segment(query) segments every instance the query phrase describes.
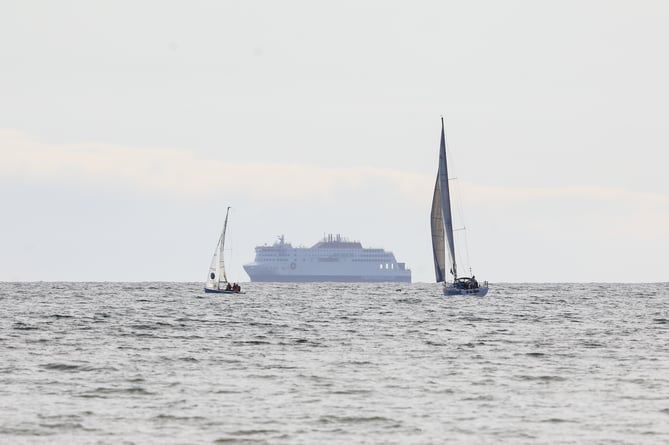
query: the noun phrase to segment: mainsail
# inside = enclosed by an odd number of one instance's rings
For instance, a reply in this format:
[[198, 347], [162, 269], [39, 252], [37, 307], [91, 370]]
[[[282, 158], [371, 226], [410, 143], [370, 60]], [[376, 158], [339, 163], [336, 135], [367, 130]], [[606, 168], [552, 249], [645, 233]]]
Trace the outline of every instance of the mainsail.
[[439, 282], [445, 281], [446, 270], [445, 259], [445, 243], [447, 246], [450, 259], [451, 267], [450, 271], [455, 279], [457, 279], [457, 271], [455, 259], [455, 252], [448, 175], [446, 155], [446, 150], [444, 122], [442, 117], [442, 125], [438, 172], [433, 197], [431, 216], [431, 225], [434, 263], [435, 269], [436, 281]]
[[446, 269], [445, 260], [444, 227], [439, 186], [439, 178], [437, 177], [434, 190], [431, 213], [431, 228], [433, 253], [436, 281], [441, 282], [445, 281], [445, 273]]
[[224, 263], [224, 251], [225, 237], [227, 226], [230, 207], [227, 207], [223, 230], [220, 237], [215, 251], [213, 255], [209, 270], [205, 287], [211, 289], [220, 289], [220, 283], [227, 283], [227, 278]]

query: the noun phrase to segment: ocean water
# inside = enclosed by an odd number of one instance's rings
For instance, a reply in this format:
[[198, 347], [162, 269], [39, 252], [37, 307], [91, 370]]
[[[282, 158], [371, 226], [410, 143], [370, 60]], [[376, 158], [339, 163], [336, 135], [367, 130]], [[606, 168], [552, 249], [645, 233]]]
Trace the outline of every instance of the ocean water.
[[669, 444], [669, 284], [493, 284], [487, 298], [442, 297], [437, 284], [246, 284], [242, 295], [204, 295], [201, 283], [0, 283], [0, 443], [5, 444], [433, 444], [456, 443], [495, 444]]

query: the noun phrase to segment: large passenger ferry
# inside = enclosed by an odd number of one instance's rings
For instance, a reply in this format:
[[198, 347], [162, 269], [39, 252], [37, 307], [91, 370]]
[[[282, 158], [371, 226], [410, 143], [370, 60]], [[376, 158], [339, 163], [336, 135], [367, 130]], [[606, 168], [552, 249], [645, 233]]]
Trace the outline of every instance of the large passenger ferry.
[[380, 248], [363, 248], [360, 242], [350, 241], [339, 235], [328, 234], [320, 241], [311, 247], [295, 247], [286, 242], [282, 234], [273, 245], [256, 246], [255, 251], [255, 261], [243, 266], [252, 282], [411, 282], [411, 271], [407, 269], [405, 263], [397, 262], [393, 253]]

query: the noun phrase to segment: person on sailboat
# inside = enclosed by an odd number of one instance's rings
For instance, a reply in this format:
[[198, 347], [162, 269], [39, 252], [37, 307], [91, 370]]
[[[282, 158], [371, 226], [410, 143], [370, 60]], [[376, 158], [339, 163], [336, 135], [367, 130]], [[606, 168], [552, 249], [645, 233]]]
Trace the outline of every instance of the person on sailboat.
[[473, 289], [477, 289], [479, 288], [479, 284], [476, 279], [474, 275], [472, 275], [471, 281], [472, 287]]
[[227, 283], [226, 290], [227, 291], [231, 291], [232, 289], [232, 287], [230, 283]]

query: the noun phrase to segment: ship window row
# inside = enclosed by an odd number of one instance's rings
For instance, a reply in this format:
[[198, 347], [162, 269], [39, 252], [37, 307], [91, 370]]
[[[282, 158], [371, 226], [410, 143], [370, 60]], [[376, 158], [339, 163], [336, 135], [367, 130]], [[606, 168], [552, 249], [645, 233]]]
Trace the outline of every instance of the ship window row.
[[[362, 256], [366, 257], [371, 256], [387, 258], [391, 255], [384, 252], [360, 252], [356, 250], [347, 250], [325, 251], [321, 250], [320, 252], [311, 252], [301, 253], [301, 255], [317, 256], [321, 256], [327, 252], [327, 253], [336, 255], [344, 253], [349, 254], [354, 254], [357, 256]], [[260, 250], [262, 251], [258, 251], [258, 255], [273, 256], [284, 256], [292, 254], [294, 255], [297, 253], [294, 251], [286, 251], [278, 252], [264, 251]]]
[[[388, 261], [388, 258], [371, 257], [369, 258], [352, 258], [351, 261], [375, 262], [378, 261], [384, 262]], [[314, 259], [323, 259], [346, 258], [340, 255], [325, 257], [317, 255], [314, 256], [311, 255], [307, 256], [301, 256], [299, 257], [303, 262], [305, 258]], [[262, 255], [258, 255], [258, 259], [259, 258], [267, 259], [267, 261], [277, 260], [284, 261], [288, 261], [285, 256], [277, 257], [279, 256]], [[296, 260], [299, 258], [294, 256], [293, 259]]]
[[[380, 258], [370, 258], [366, 259], [353, 259], [350, 261], [355, 262], [376, 262], [383, 261], [386, 259]], [[392, 264], [394, 263], [390, 263], [388, 264]]]
[[[364, 257], [356, 256], [350, 260], [353, 261], [376, 262], [395, 261], [391, 259], [386, 257]], [[301, 258], [301, 259], [306, 258], [312, 259], [317, 258], [350, 258], [354, 255], [333, 255], [326, 257], [319, 255], [301, 255], [299, 256], [293, 256], [294, 259]], [[271, 260], [273, 258], [286, 258], [286, 255], [257, 255], [258, 258]]]
[[[385, 256], [390, 253], [382, 250], [363, 251], [362, 253], [359, 249], [344, 250], [346, 249], [321, 249], [317, 252], [301, 252], [304, 254], [314, 254], [319, 255], [325, 252], [339, 252], [356, 253], [360, 256], [382, 255]], [[297, 249], [286, 250], [262, 249], [258, 249], [258, 253], [261, 253], [267, 255], [285, 255], [291, 253], [296, 253]]]
[[[383, 262], [388, 260], [385, 258], [353, 258], [349, 261], [354, 262]], [[340, 256], [323, 257], [317, 256], [310, 256], [306, 257], [302, 256], [299, 259], [305, 262], [305, 259], [309, 259], [313, 261], [314, 259], [323, 260], [334, 260], [338, 258], [343, 258]], [[284, 256], [282, 257], [262, 256], [262, 260], [271, 261], [289, 261], [289, 259]], [[293, 260], [298, 260], [297, 257], [293, 257]], [[261, 258], [261, 256], [257, 257]]]
[[[320, 258], [308, 258], [312, 262], [316, 260], [323, 262], [335, 262], [340, 260], [335, 257], [330, 257]], [[263, 261], [272, 262], [287, 262], [292, 260], [285, 258], [263, 258]], [[376, 263], [384, 260], [376, 258], [377, 259], [351, 259], [351, 262], [367, 262]], [[393, 268], [395, 263], [380, 263], [382, 267], [380, 268]], [[299, 260], [303, 262], [307, 261], [307, 259], [303, 258], [298, 259], [293, 257], [292, 261], [297, 261]]]

